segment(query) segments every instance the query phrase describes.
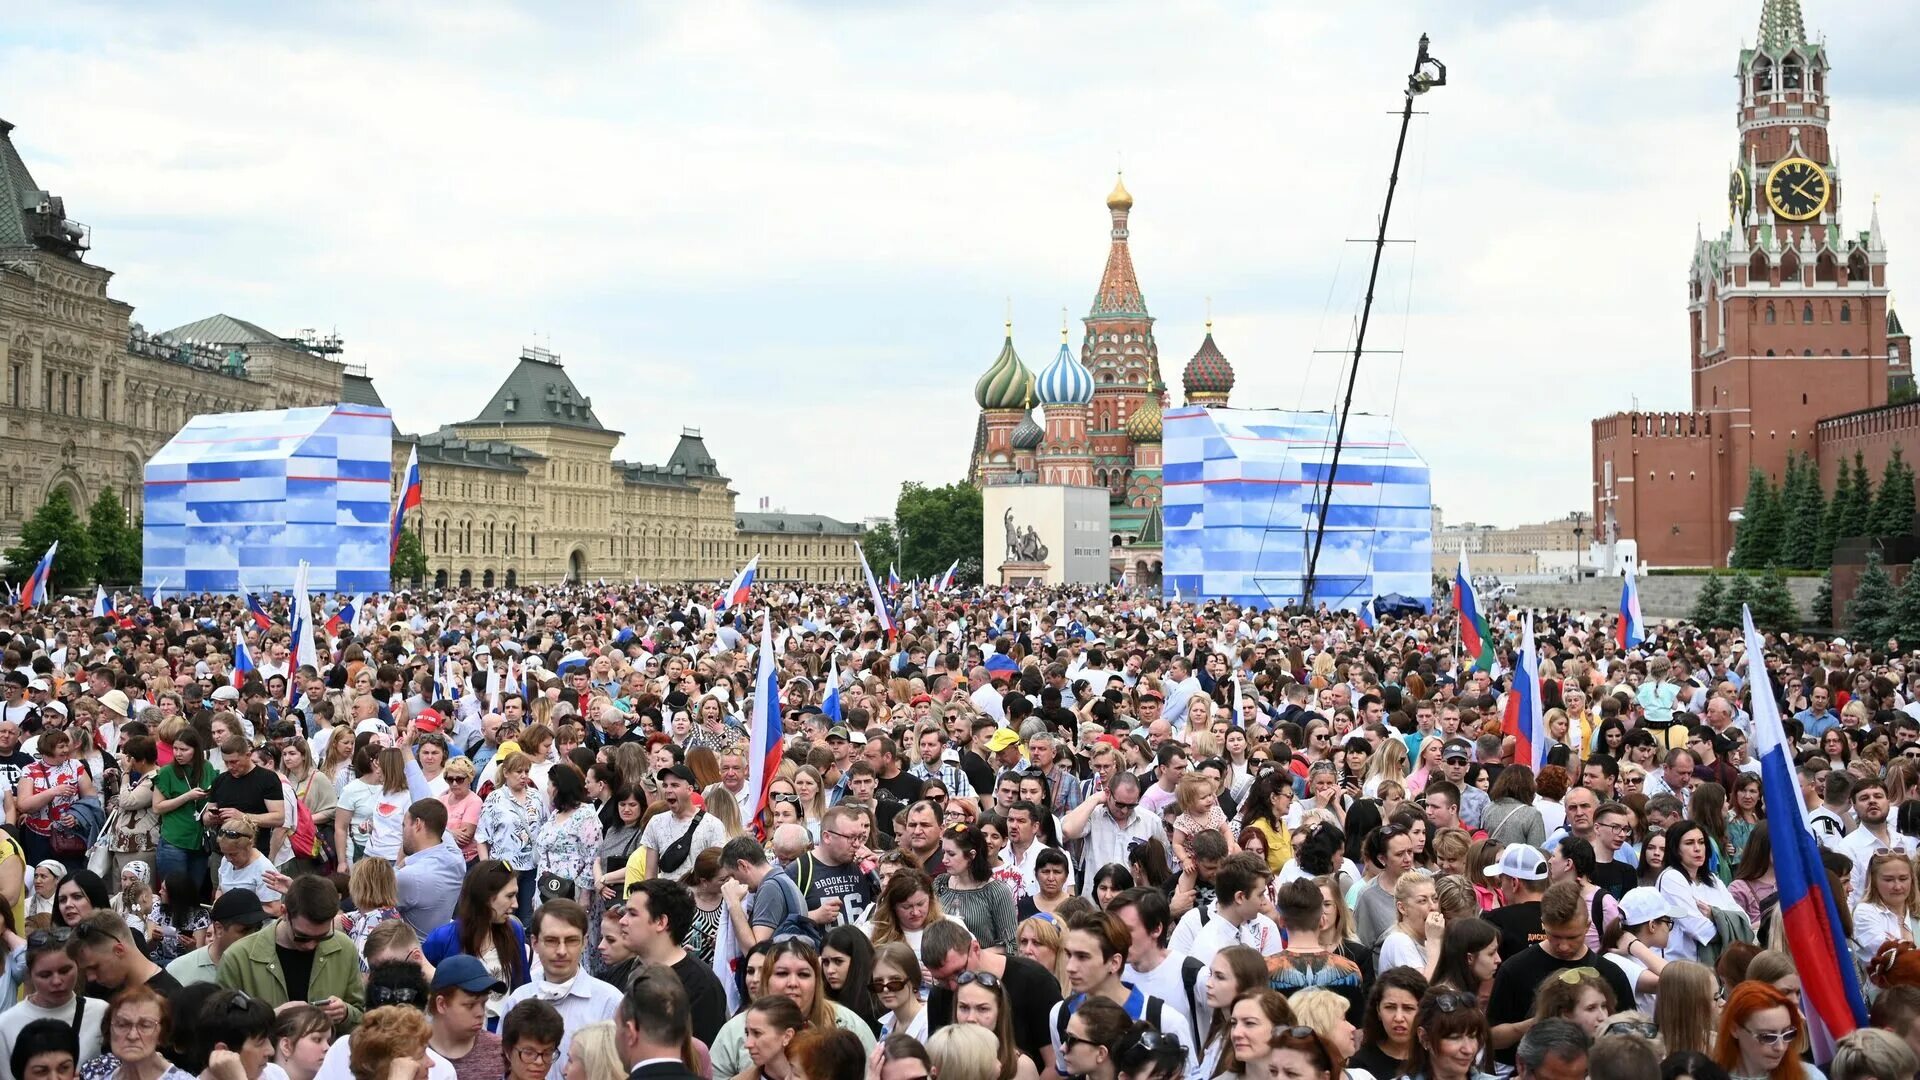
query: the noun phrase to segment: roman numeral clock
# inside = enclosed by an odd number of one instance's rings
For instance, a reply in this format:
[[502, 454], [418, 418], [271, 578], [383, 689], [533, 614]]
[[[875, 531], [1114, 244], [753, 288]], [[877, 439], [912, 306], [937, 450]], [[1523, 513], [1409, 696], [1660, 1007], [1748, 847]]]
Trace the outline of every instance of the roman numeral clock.
[[1765, 189], [1769, 204], [1776, 215], [1787, 221], [1804, 221], [1814, 218], [1827, 206], [1831, 196], [1831, 184], [1827, 173], [1820, 165], [1804, 157], [1788, 157], [1776, 163], [1768, 173]]

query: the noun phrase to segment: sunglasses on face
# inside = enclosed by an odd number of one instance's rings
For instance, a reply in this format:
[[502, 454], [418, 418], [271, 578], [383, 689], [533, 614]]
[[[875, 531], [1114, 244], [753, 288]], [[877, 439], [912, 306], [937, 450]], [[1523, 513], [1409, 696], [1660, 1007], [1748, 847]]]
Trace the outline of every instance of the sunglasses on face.
[[909, 985], [907, 980], [903, 978], [888, 979], [882, 978], [875, 978], [869, 981], [868, 988], [873, 994], [886, 994], [897, 993], [905, 989]]

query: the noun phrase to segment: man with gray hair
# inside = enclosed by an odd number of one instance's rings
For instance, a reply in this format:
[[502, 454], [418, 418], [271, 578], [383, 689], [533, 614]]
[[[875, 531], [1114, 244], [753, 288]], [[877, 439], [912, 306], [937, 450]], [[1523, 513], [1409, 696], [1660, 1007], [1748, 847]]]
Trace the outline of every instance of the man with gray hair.
[[[1558, 1018], [1546, 1018], [1536, 1022], [1522, 1038], [1515, 1050], [1516, 1080], [1577, 1080], [1588, 1075], [1590, 1041], [1584, 1031], [1571, 1021]], [[1652, 1070], [1627, 1075], [1642, 1077], [1657, 1075], [1657, 1061]]]
[[1661, 1060], [1652, 1042], [1638, 1035], [1626, 1033], [1606, 1035], [1595, 1041], [1587, 1057], [1587, 1075], [1593, 1080], [1640, 1080], [1660, 1074]]

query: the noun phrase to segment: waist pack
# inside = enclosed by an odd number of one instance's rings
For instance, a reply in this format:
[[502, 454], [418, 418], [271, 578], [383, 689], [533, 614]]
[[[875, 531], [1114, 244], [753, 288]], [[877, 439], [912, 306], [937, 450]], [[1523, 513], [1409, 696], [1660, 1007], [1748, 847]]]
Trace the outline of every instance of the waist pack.
[[677, 871], [690, 855], [694, 836], [705, 815], [705, 811], [698, 811], [692, 819], [687, 830], [660, 853], [659, 871], [670, 873]]

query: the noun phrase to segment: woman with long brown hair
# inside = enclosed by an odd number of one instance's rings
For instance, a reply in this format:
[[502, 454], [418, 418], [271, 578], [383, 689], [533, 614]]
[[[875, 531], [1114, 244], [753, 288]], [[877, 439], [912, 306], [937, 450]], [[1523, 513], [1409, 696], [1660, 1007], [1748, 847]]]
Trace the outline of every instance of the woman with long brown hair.
[[927, 926], [948, 917], [943, 911], [932, 879], [921, 870], [910, 866], [902, 866], [889, 878], [872, 910], [872, 940], [876, 947], [894, 941], [904, 941], [917, 951], [921, 936]]
[[[802, 940], [788, 939], [775, 942], [766, 950], [758, 984], [746, 988], [754, 1000], [771, 993], [787, 997], [797, 1006], [813, 1030], [831, 1030], [836, 1027], [854, 1034], [868, 1053], [874, 1045], [873, 1031], [859, 1015], [831, 998], [814, 949]], [[712, 1076], [735, 1078], [752, 1063], [745, 1049], [745, 1013], [733, 1016], [717, 1033], [711, 1047]]]
[[[530, 962], [526, 929], [513, 914], [518, 901], [519, 875], [501, 860], [491, 859], [479, 861], [468, 871], [455, 907], [453, 920], [430, 933], [420, 946], [428, 963], [439, 964], [448, 956], [466, 954], [479, 959], [488, 972], [513, 989], [528, 982]], [[490, 995], [487, 1009], [490, 1019], [498, 1019], [505, 995]]]

